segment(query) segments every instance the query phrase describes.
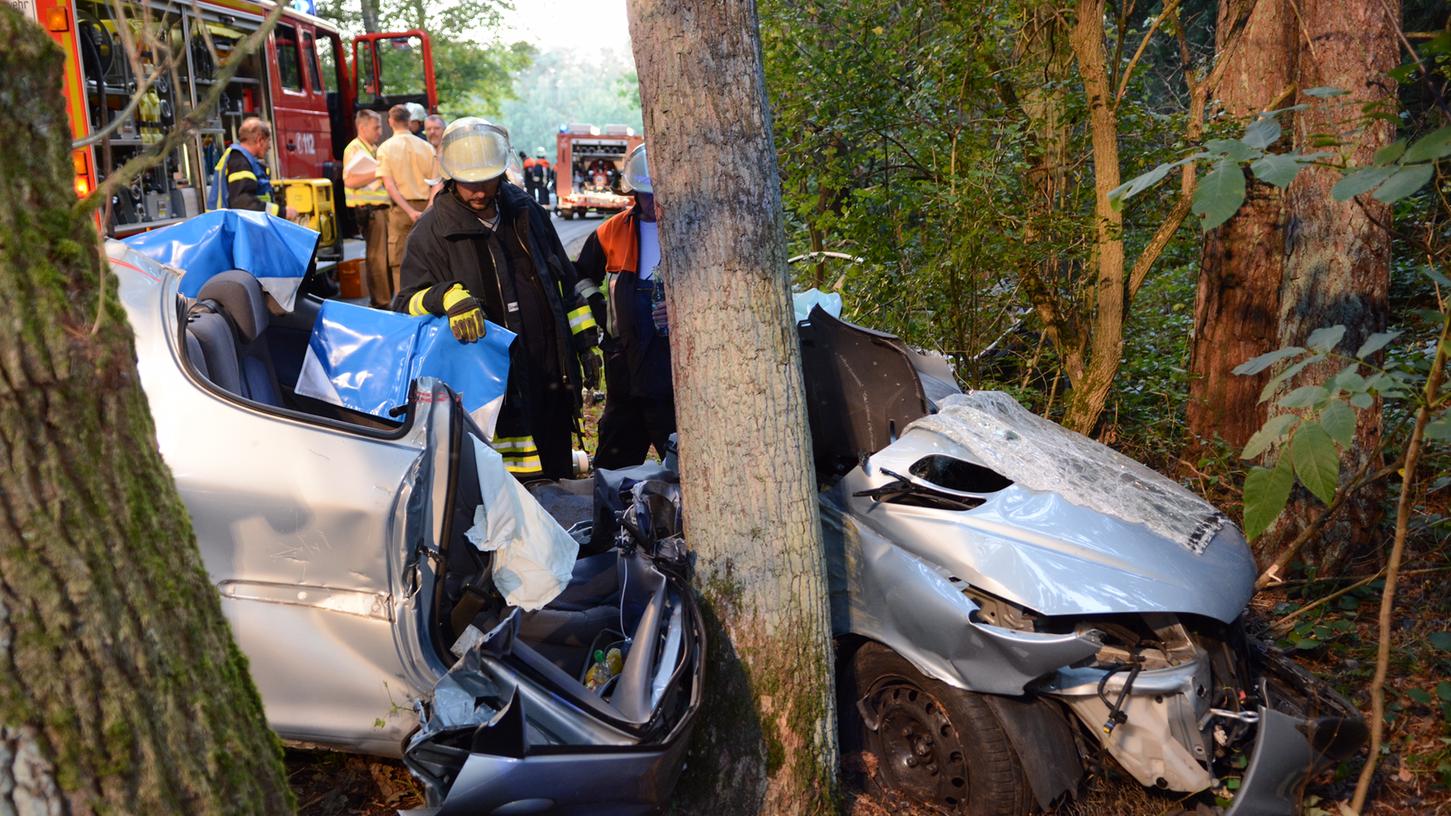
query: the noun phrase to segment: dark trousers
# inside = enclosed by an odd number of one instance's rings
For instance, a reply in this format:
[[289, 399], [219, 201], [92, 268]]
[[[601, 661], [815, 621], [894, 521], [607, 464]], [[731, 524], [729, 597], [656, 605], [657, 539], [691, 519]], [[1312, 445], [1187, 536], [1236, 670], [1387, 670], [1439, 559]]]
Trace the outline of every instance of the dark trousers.
[[574, 477], [573, 464], [574, 399], [562, 383], [555, 382], [536, 390], [531, 406], [530, 424], [534, 441], [538, 451], [544, 478], [551, 479], [568, 479]]
[[632, 392], [627, 355], [621, 350], [605, 354], [606, 403], [598, 425], [599, 440], [593, 463], [594, 468], [613, 469], [637, 465], [643, 463], [652, 445], [663, 461], [666, 453], [669, 437], [676, 429], [673, 398], [639, 396]]

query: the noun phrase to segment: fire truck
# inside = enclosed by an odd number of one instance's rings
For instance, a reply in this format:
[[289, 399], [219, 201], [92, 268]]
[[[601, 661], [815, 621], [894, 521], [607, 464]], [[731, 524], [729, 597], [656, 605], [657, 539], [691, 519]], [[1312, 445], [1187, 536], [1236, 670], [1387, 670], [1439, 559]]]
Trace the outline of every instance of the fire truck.
[[628, 208], [633, 201], [621, 187], [624, 160], [635, 147], [643, 143], [643, 137], [625, 125], [607, 125], [602, 129], [593, 125], [576, 123], [561, 127], [557, 137], [556, 168], [556, 213], [563, 218], [583, 217], [592, 212], [608, 216]]
[[[342, 200], [340, 156], [355, 134], [354, 115], [362, 107], [385, 112], [395, 103], [418, 102], [433, 112], [437, 104], [430, 40], [423, 30], [367, 34], [347, 41], [332, 23], [288, 6], [260, 49], [243, 59], [201, 126], [159, 164], [116, 193], [102, 210], [107, 235], [122, 236], [175, 222], [203, 211], [213, 199], [213, 169], [246, 116], [261, 115], [273, 124], [272, 154], [267, 158], [279, 202], [282, 197], [322, 233], [321, 245], [337, 247], [350, 227]], [[19, 7], [50, 33], [65, 53], [64, 88], [73, 135], [103, 134], [96, 144], [73, 151], [75, 193], [84, 197], [115, 168], [160, 141], [179, 119], [198, 106], [219, 81], [220, 62], [264, 21], [273, 4], [250, 0], [19, 0]], [[129, 105], [139, 84], [136, 69], [122, 45], [144, 29], [156, 45], [137, 54], [140, 70], [148, 75], [172, 53], [180, 64], [155, 82], [134, 107]]]

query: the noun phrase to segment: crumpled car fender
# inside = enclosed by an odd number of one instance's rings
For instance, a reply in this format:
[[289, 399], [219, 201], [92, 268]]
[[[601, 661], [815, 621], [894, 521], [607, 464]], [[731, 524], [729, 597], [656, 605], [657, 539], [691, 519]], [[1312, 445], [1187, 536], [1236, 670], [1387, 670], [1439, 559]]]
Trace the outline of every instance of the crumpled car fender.
[[[1101, 646], [1097, 639], [1077, 634], [1047, 634], [1018, 631], [989, 624], [979, 619], [979, 606], [962, 592], [966, 586], [938, 568], [914, 556], [848, 516], [828, 493], [820, 503], [831, 596], [834, 635], [857, 635], [889, 646], [925, 674], [954, 686], [979, 693], [1022, 695], [1029, 683], [1060, 668], [1091, 658]], [[942, 625], [953, 620], [962, 622], [959, 628]]]

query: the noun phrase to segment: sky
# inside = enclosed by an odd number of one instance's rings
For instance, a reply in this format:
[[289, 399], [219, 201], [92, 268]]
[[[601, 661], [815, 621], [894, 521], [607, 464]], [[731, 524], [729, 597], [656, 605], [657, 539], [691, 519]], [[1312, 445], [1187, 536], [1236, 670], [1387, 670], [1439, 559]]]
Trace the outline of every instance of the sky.
[[529, 42], [541, 50], [563, 49], [577, 47], [617, 46], [629, 54], [629, 37], [625, 0], [514, 0], [515, 10], [506, 14], [506, 29], [498, 33], [504, 41], [521, 40]]

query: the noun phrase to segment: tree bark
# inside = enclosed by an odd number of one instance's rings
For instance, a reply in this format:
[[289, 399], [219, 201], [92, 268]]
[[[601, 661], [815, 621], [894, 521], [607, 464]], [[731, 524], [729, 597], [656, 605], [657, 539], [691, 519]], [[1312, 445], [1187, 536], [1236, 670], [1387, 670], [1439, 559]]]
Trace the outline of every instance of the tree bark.
[[[1271, 373], [1243, 377], [1230, 373], [1239, 363], [1278, 347], [1279, 291], [1285, 260], [1285, 210], [1282, 190], [1250, 179], [1245, 203], [1230, 221], [1206, 235], [1201, 258], [1190, 359], [1190, 390], [1186, 416], [1193, 436], [1205, 441], [1218, 437], [1239, 450], [1266, 419], [1266, 410], [1257, 400]], [[1237, 47], [1226, 52], [1226, 37], [1232, 20], [1250, 0], [1221, 0], [1216, 31], [1217, 50], [1227, 61], [1218, 88], [1217, 100], [1224, 113], [1237, 120], [1246, 120], [1271, 107], [1295, 82], [1297, 30], [1290, 0], [1259, 0], [1254, 6]], [[1281, 114], [1281, 123], [1290, 125], [1289, 114]]]
[[[0, 9], [0, 84], [7, 99], [26, 100], [26, 116], [16, 121], [15, 143], [27, 149], [6, 151], [0, 161], [0, 347], [0, 636], [0, 810], [12, 813], [281, 813], [293, 810], [276, 738], [268, 729], [243, 656], [235, 648], [215, 590], [201, 563], [187, 515], [157, 447], [145, 396], [138, 381], [132, 337], [108, 271], [99, 264], [95, 227], [72, 211], [70, 135], [60, 91], [62, 54], [39, 28], [7, 7]], [[99, 307], [108, 318], [91, 330]]]
[[763, 78], [755, 3], [751, 0], [721, 0], [704, 7], [691, 0], [631, 0], [629, 14], [655, 193], [669, 312], [687, 532], [697, 558], [697, 586], [712, 624], [711, 687], [676, 805], [685, 812], [811, 814], [834, 812], [837, 758], [830, 622], [799, 350], [788, 287], [780, 186]]
[[1117, 120], [1107, 68], [1107, 57], [1104, 41], [1104, 0], [1080, 0], [1069, 41], [1078, 63], [1089, 113], [1088, 125], [1092, 147], [1095, 196], [1095, 225], [1094, 246], [1090, 263], [1097, 267], [1087, 359], [1081, 377], [1073, 383], [1063, 421], [1064, 426], [1086, 434], [1091, 432], [1103, 410], [1122, 357], [1127, 292], [1121, 212], [1110, 205], [1108, 193], [1120, 184]]
[[[1336, 202], [1330, 192], [1340, 175], [1329, 168], [1306, 168], [1290, 186], [1287, 198], [1291, 216], [1287, 230], [1287, 257], [1279, 294], [1280, 322], [1276, 346], [1301, 345], [1315, 328], [1340, 324], [1349, 329], [1339, 350], [1352, 352], [1371, 334], [1385, 329], [1388, 318], [1390, 236], [1384, 226], [1391, 222], [1391, 208], [1365, 195], [1357, 201]], [[1363, 105], [1394, 103], [1395, 83], [1386, 74], [1399, 63], [1400, 0], [1301, 0], [1299, 6], [1304, 38], [1298, 56], [1298, 86], [1308, 107], [1296, 117], [1294, 135], [1298, 149], [1312, 152], [1316, 135], [1351, 133], [1346, 157], [1353, 166], [1367, 165], [1375, 151], [1393, 139], [1395, 125], [1382, 119], [1362, 123]], [[1380, 491], [1362, 490], [1331, 525], [1312, 554], [1323, 575], [1339, 570], [1347, 558], [1365, 551], [1379, 515]], [[1343, 463], [1342, 474], [1357, 472], [1376, 448], [1382, 426], [1379, 410], [1359, 411], [1355, 440]], [[1293, 501], [1265, 545], [1273, 546], [1305, 524], [1314, 500], [1301, 495]], [[1332, 361], [1306, 369], [1287, 388], [1328, 379], [1345, 364]], [[1330, 85], [1349, 92], [1327, 104], [1303, 95], [1304, 89]]]
[[375, 33], [380, 31], [378, 8], [378, 0], [360, 0], [362, 21], [366, 33]]

